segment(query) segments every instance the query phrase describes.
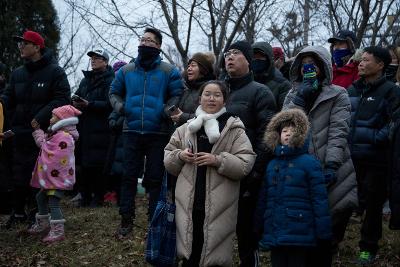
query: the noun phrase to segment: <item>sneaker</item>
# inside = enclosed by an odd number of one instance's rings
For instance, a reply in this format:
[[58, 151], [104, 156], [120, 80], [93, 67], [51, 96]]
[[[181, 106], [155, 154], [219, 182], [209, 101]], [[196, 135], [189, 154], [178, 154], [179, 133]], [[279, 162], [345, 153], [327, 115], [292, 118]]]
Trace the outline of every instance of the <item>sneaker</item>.
[[361, 251], [359, 256], [358, 259], [358, 263], [362, 265], [362, 266], [366, 266], [372, 264], [374, 262], [376, 255], [371, 253], [372, 252], [365, 251]]
[[355, 224], [361, 224], [363, 220], [363, 214], [361, 214], [358, 212], [353, 212], [350, 218], [349, 222]]
[[104, 200], [105, 203], [116, 204], [117, 202], [117, 195], [115, 191], [111, 191], [113, 192], [109, 192], [105, 195]]
[[71, 202], [79, 202], [82, 198], [82, 197], [81, 193], [77, 193], [70, 201]]
[[27, 215], [25, 214], [20, 215], [18, 214], [12, 214], [7, 221], [3, 227], [8, 230], [13, 228], [17, 226], [19, 224], [25, 223], [27, 220]]
[[133, 228], [133, 221], [131, 217], [126, 216], [122, 216], [121, 223], [118, 228], [116, 234], [118, 239], [124, 239], [132, 232]]

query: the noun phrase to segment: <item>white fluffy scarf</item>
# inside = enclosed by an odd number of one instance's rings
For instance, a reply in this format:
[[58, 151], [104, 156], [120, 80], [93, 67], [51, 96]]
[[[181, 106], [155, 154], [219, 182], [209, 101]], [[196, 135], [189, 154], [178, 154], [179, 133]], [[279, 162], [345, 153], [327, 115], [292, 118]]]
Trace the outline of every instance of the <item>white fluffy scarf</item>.
[[219, 111], [218, 112], [213, 114], [209, 114], [202, 110], [201, 106], [199, 106], [196, 110], [196, 118], [190, 122], [189, 121], [188, 127], [188, 131], [191, 133], [196, 133], [204, 124], [204, 129], [206, 134], [208, 137], [210, 144], [214, 144], [219, 138], [220, 136], [219, 125], [217, 120], [216, 119], [221, 115], [226, 112], [226, 108], [224, 107]]

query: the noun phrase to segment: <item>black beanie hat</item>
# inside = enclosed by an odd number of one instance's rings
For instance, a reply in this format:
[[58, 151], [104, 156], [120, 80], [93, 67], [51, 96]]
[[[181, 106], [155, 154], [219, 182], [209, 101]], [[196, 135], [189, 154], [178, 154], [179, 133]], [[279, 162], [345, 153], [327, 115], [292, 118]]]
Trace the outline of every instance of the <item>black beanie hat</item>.
[[249, 42], [245, 41], [237, 41], [229, 46], [229, 48], [225, 51], [228, 51], [232, 49], [236, 49], [241, 51], [245, 57], [249, 64], [251, 64], [253, 57], [253, 51], [251, 46]]

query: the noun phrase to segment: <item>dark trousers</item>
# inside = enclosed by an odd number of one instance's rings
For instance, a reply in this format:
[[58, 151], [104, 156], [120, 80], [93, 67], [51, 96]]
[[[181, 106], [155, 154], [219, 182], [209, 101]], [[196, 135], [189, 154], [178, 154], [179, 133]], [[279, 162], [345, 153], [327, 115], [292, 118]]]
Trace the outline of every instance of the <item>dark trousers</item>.
[[184, 260], [183, 265], [183, 267], [198, 267], [201, 257], [202, 250], [204, 242], [204, 233], [203, 228], [205, 216], [205, 211], [203, 210], [198, 210], [194, 209], [192, 213], [193, 223], [193, 233], [192, 248], [192, 252], [189, 259], [188, 260]]
[[238, 247], [240, 262], [240, 266], [245, 267], [250, 266], [248, 267], [258, 266], [258, 244], [256, 236], [253, 232], [254, 222], [254, 216], [257, 202], [257, 198], [256, 194], [245, 196], [241, 193], [239, 198], [238, 211], [238, 217], [237, 222], [236, 231], [238, 242]]
[[365, 197], [365, 215], [361, 229], [361, 239], [359, 243], [360, 249], [362, 251], [367, 251], [373, 254], [376, 254], [378, 250], [378, 242], [382, 236], [382, 211], [383, 205], [387, 197], [387, 170], [383, 167], [377, 167], [355, 163], [358, 180], [361, 180], [361, 187], [359, 187]]
[[94, 205], [102, 204], [105, 191], [105, 177], [102, 166], [90, 167], [82, 167], [81, 184], [81, 190], [83, 201], [83, 206], [87, 206], [91, 204]]
[[141, 134], [129, 132], [123, 132], [123, 139], [124, 156], [123, 163], [123, 174], [121, 182], [120, 207], [119, 212], [124, 217], [135, 217], [135, 207], [134, 203], [137, 189], [138, 178], [141, 174], [143, 169], [143, 160], [146, 156], [146, 161], [144, 177], [142, 184], [149, 195], [149, 219], [152, 218], [158, 199], [161, 188], [162, 181], [164, 173], [164, 167], [163, 163], [164, 153], [164, 149], [169, 140], [168, 135], [150, 134]]
[[28, 145], [26, 146], [14, 146], [13, 153], [13, 164], [12, 168], [13, 174], [12, 184], [13, 188], [11, 193], [12, 199], [13, 212], [17, 214], [25, 214], [26, 209], [30, 219], [34, 219], [34, 216], [37, 210], [35, 197], [37, 190], [30, 187], [30, 181], [32, 177], [32, 173], [37, 159], [39, 148]]
[[307, 248], [303, 247], [292, 247], [284, 246], [282, 247], [275, 247], [271, 249], [271, 263], [272, 267], [302, 267], [306, 266], [306, 260]]

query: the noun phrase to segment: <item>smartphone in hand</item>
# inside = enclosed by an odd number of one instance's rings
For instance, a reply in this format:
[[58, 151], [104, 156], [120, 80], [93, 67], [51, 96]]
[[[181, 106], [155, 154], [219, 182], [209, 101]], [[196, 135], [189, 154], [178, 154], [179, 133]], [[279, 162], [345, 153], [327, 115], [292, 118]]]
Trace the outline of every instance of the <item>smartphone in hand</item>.
[[177, 107], [174, 105], [173, 105], [167, 109], [170, 115], [171, 113], [172, 115], [177, 111]]
[[83, 102], [84, 101], [83, 98], [82, 98], [79, 96], [75, 94], [71, 96], [71, 99], [76, 102]]
[[11, 130], [7, 130], [7, 131], [3, 133], [3, 140], [6, 139], [7, 139], [15, 135], [15, 133]]

